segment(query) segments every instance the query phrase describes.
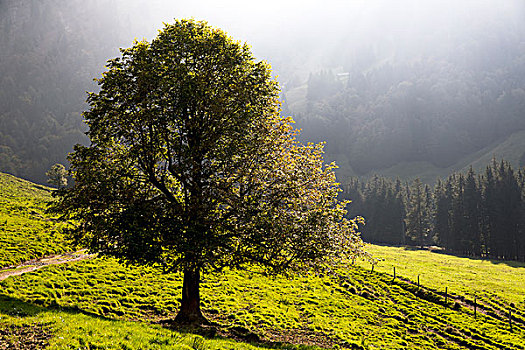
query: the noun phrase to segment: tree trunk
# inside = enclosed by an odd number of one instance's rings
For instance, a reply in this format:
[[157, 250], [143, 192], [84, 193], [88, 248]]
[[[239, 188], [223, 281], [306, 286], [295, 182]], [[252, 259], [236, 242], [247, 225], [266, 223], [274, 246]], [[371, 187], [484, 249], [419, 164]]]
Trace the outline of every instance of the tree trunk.
[[200, 270], [197, 268], [186, 268], [184, 271], [181, 306], [175, 319], [175, 323], [196, 325], [207, 324], [207, 321], [202, 314], [200, 307]]

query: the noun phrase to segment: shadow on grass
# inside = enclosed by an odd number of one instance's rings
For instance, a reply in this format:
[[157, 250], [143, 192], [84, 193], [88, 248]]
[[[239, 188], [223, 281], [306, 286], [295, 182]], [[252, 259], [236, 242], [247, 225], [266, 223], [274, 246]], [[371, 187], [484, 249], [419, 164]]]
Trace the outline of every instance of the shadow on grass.
[[496, 265], [503, 264], [513, 268], [525, 268], [525, 262], [521, 261], [513, 260], [507, 260], [493, 259], [485, 257], [473, 256], [463, 255], [456, 252], [448, 251], [442, 248], [433, 246], [429, 247], [409, 246], [395, 245], [379, 244], [375, 244], [380, 246], [395, 247], [399, 247], [405, 250], [410, 251], [418, 251], [420, 250], [429, 251], [433, 253], [441, 254], [461, 258], [465, 258], [473, 260], [489, 262]]
[[105, 320], [115, 320], [115, 319], [107, 317], [74, 307], [66, 307], [58, 305], [54, 302], [50, 302], [49, 305], [44, 306], [21, 300], [4, 294], [0, 292], [0, 315], [12, 316], [21, 318], [37, 316], [39, 313], [54, 310], [70, 314], [83, 314], [92, 317]]
[[412, 251], [423, 250], [428, 250], [423, 248], [422, 248], [418, 246], [403, 246], [403, 249], [406, 250]]
[[35, 316], [41, 312], [45, 311], [45, 308], [29, 303], [20, 300], [0, 293], [0, 315], [12, 316], [21, 317], [30, 317]]
[[498, 265], [503, 264], [513, 268], [525, 268], [525, 262], [514, 260], [507, 260], [493, 259], [485, 257], [473, 256], [464, 255], [453, 252], [441, 250], [431, 250], [432, 253], [438, 253], [440, 254], [473, 260], [485, 262], [489, 262], [493, 264]]
[[525, 268], [525, 262], [516, 261], [502, 260], [496, 260], [490, 259], [492, 260], [488, 260], [493, 264], [498, 264], [496, 265], [503, 264], [504, 264], [510, 267], [515, 268]]
[[[207, 326], [192, 327], [176, 325], [170, 320], [166, 320], [157, 323], [174, 332], [190, 335], [198, 335], [210, 340], [215, 339], [229, 340], [251, 344], [254, 348], [269, 349], [308, 350], [320, 349], [319, 347], [304, 345], [298, 345], [281, 342], [276, 342], [262, 341], [258, 335], [247, 330], [241, 327], [228, 327], [214, 322]], [[0, 316], [9, 316], [19, 318], [31, 318], [41, 313], [49, 311], [58, 311], [70, 314], [82, 314], [91, 317], [108, 321], [123, 321], [116, 319], [107, 317], [77, 308], [60, 306], [54, 303], [44, 306], [21, 300], [0, 292]], [[147, 326], [147, 321], [143, 323]]]
[[308, 345], [287, 343], [288, 342], [272, 341], [262, 340], [259, 335], [243, 327], [237, 326], [226, 326], [213, 321], [206, 325], [181, 325], [173, 323], [171, 319], [168, 319], [157, 322], [165, 328], [184, 334], [191, 335], [198, 335], [210, 340], [215, 339], [219, 339], [247, 343], [254, 347], [264, 349], [308, 350], [325, 349], [320, 347]]

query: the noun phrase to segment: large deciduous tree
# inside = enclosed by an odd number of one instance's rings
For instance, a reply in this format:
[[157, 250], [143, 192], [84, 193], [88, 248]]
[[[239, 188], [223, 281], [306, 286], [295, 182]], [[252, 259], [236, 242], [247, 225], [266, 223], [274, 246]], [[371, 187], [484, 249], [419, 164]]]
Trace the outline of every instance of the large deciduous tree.
[[182, 20], [166, 26], [151, 43], [141, 41], [122, 51], [122, 56], [108, 61], [107, 70], [99, 80], [100, 92], [88, 95], [89, 109], [84, 115], [91, 143], [88, 147], [77, 145], [70, 156], [71, 174], [75, 181], [74, 187], [59, 191], [54, 209], [78, 223], [70, 232], [74, 238], [94, 251], [135, 263], [162, 265], [167, 272], [183, 271], [182, 303], [175, 321], [193, 323], [205, 321], [200, 309], [199, 284], [202, 272], [225, 267], [242, 267], [248, 264], [260, 265], [274, 273], [310, 267], [342, 257], [361, 253], [362, 242], [356, 231], [356, 222], [343, 219], [346, 203], [337, 201], [338, 188], [335, 178], [333, 164], [323, 165], [322, 145], [298, 143], [291, 119], [280, 116], [279, 90], [266, 63], [256, 61], [247, 46], [233, 40], [223, 32], [198, 21]]

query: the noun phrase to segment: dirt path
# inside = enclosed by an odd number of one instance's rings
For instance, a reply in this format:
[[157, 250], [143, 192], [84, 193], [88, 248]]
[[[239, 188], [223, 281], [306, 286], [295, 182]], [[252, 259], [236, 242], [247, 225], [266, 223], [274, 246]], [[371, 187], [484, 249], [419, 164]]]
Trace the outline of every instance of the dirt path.
[[50, 265], [54, 265], [73, 262], [92, 258], [95, 254], [87, 254], [85, 250], [81, 250], [81, 251], [66, 253], [58, 255], [54, 255], [28, 261], [16, 266], [9, 267], [0, 269], [0, 281], [5, 279], [11, 276], [20, 275], [26, 273], [31, 272], [46, 266]]

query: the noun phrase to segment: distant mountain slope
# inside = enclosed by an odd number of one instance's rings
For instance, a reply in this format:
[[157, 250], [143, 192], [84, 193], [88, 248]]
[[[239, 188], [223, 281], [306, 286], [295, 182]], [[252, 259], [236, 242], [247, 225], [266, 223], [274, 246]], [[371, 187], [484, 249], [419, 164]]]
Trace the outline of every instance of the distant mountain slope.
[[[460, 165], [466, 160], [485, 162], [480, 152], [524, 153], [520, 146], [497, 147], [514, 134], [525, 130], [525, 9], [522, 1], [511, 0], [502, 5], [494, 0], [456, 2], [403, 0], [394, 8], [385, 0], [349, 7], [332, 5], [340, 12], [330, 21], [330, 9], [322, 15], [310, 12], [303, 22], [289, 25], [294, 30], [279, 38], [283, 41], [274, 45], [277, 30], [269, 23], [256, 28], [260, 42], [252, 42], [260, 58], [276, 64], [283, 89], [283, 113], [293, 115], [302, 131], [303, 141], [326, 141], [327, 159], [336, 159], [341, 167], [339, 174], [365, 176], [373, 172], [386, 173], [402, 177], [420, 174], [430, 179]], [[45, 173], [55, 162], [66, 164], [66, 156], [74, 144], [88, 142], [81, 114], [85, 107], [86, 92], [98, 89], [91, 79], [101, 75], [106, 59], [117, 56], [119, 47], [129, 47], [134, 37], [152, 37], [160, 26], [159, 13], [176, 17], [182, 13], [182, 2], [156, 1], [147, 6], [142, 1], [68, 0], [39, 1], [0, 0], [0, 170], [41, 183], [46, 181]], [[249, 31], [250, 25], [237, 23], [237, 32]], [[211, 12], [199, 12], [214, 17]]]
[[[516, 166], [525, 151], [519, 133], [525, 130], [525, 32], [522, 27], [509, 35], [508, 28], [495, 27], [482, 29], [469, 41], [463, 43], [464, 49], [459, 57], [457, 51], [446, 55], [431, 51], [427, 55], [401, 60], [376, 47], [375, 54], [365, 67], [351, 61], [340, 66], [312, 73], [305, 85], [284, 90], [284, 113], [292, 115], [303, 132], [301, 137], [306, 141], [326, 141], [327, 158], [337, 160], [341, 166], [340, 174], [365, 176], [371, 173], [386, 173], [402, 177], [423, 173], [433, 177], [447, 175], [446, 170], [462, 168], [471, 164], [486, 164], [493, 153], [511, 159]], [[463, 36], [458, 33], [456, 39], [459, 43]], [[483, 55], [483, 61], [478, 60], [478, 55]], [[493, 48], [494, 41], [499, 48]]]
[[473, 163], [485, 164], [492, 153], [513, 159], [520, 158], [525, 151], [523, 144], [510, 136], [525, 130], [525, 23], [521, 19], [525, 14], [525, 6], [515, 1], [508, 2], [509, 7], [499, 7], [490, 1], [452, 3], [413, 2], [408, 6], [400, 5], [395, 14], [386, 14], [388, 5], [374, 9], [373, 16], [386, 22], [374, 22], [369, 17], [365, 24], [372, 26], [362, 34], [371, 34], [360, 39], [352, 35], [354, 30], [363, 30], [350, 21], [342, 31], [346, 34], [323, 67], [312, 72], [304, 84], [284, 85], [284, 113], [293, 115], [299, 127], [303, 129], [302, 138], [309, 141], [326, 141], [327, 158], [339, 160], [341, 174], [365, 176], [374, 172], [404, 177], [422, 174], [427, 178], [446, 175], [448, 170], [461, 168]]
[[[98, 1], [82, 2], [77, 0], [35, 1], [1, 0], [0, 6], [0, 170], [45, 184], [45, 173], [54, 162], [66, 163], [66, 156], [74, 144], [86, 142], [85, 127], [82, 122], [81, 113], [85, 108], [86, 91], [96, 89], [93, 78], [100, 75], [107, 58], [116, 54], [119, 46], [118, 21], [111, 13], [115, 12], [114, 2]], [[114, 28], [100, 36], [100, 28]]]
[[[382, 175], [388, 177], [406, 179], [420, 178], [423, 182], [431, 184], [435, 182], [438, 177], [442, 179], [454, 172], [467, 172], [470, 166], [478, 173], [483, 174], [484, 170], [494, 157], [499, 160], [504, 159], [510, 162], [515, 169], [525, 166], [525, 131], [518, 131], [503, 139], [483, 148], [476, 152], [466, 155], [450, 166], [446, 167], [439, 167], [427, 161], [401, 162], [393, 166], [379, 169], [375, 169], [361, 176], [366, 177], [376, 174]], [[344, 183], [347, 178], [359, 175], [351, 167], [347, 157], [343, 154], [337, 154], [330, 159], [335, 161], [340, 166], [337, 170], [339, 181]]]
[[509, 161], [516, 168], [525, 166], [525, 130], [513, 133], [501, 142], [497, 142], [471, 155], [470, 159], [464, 159], [463, 162], [464, 167], [457, 170], [466, 170], [471, 163], [474, 169], [484, 169], [494, 156], [498, 159], [503, 158]]

